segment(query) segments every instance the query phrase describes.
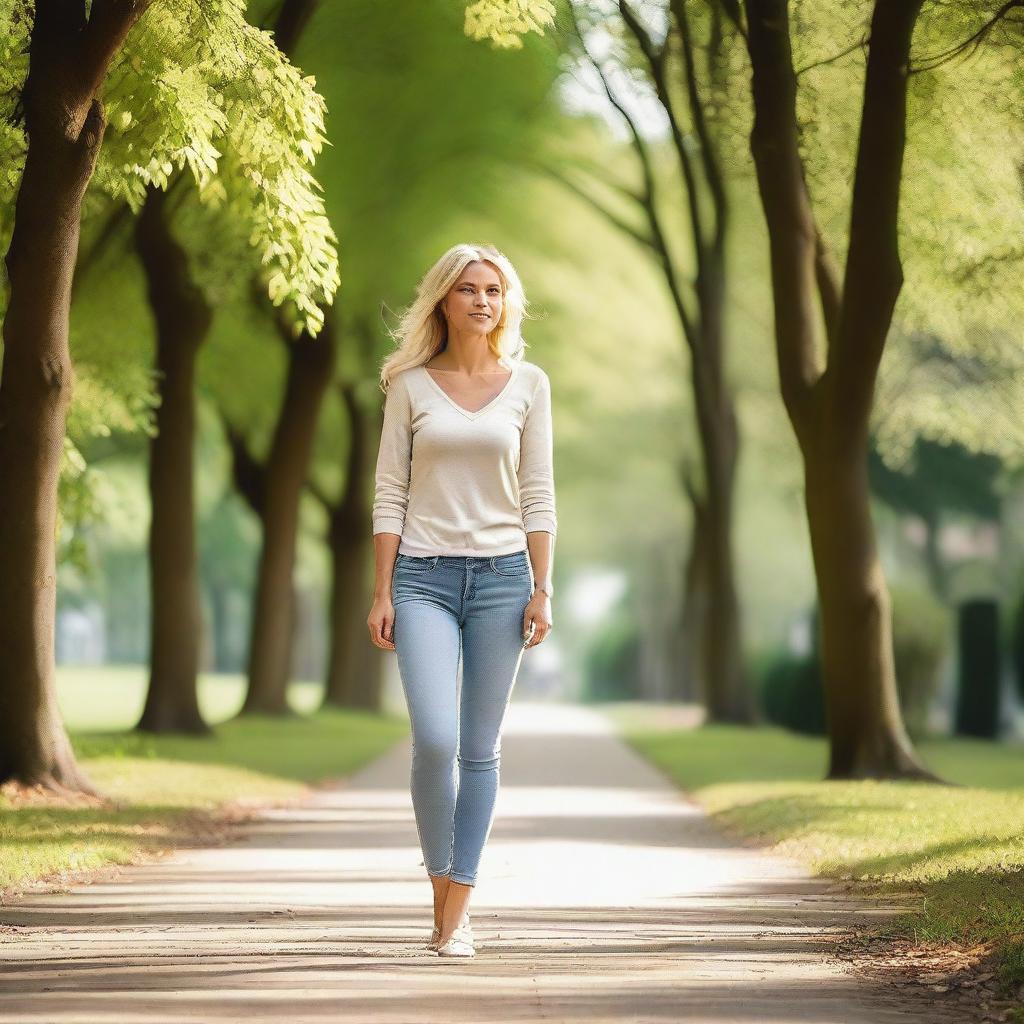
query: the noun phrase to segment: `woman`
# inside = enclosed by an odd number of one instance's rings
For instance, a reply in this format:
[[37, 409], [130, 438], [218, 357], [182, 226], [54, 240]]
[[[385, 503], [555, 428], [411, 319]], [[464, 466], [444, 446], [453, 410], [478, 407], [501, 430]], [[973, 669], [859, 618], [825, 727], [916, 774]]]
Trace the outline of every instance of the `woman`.
[[[493, 247], [461, 244], [447, 251], [425, 276], [395, 335], [399, 347], [381, 367], [381, 384], [387, 395], [377, 464], [373, 523], [377, 581], [368, 626], [374, 644], [396, 652], [413, 731], [411, 793], [424, 864], [433, 887], [435, 928], [427, 948], [444, 957], [475, 955], [467, 908], [493, 817], [499, 781], [501, 727], [524, 650], [542, 643], [552, 627], [550, 573], [556, 524], [553, 475], [550, 383], [544, 370], [524, 360], [520, 327], [527, 301], [511, 261]], [[456, 690], [461, 659], [461, 692]]]

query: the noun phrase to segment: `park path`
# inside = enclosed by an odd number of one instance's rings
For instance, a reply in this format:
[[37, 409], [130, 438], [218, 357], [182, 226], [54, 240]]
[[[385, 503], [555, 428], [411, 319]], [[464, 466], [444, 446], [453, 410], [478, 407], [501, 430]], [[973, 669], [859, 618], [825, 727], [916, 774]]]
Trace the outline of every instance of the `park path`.
[[353, 1022], [357, 1024], [543, 1021], [629, 1022], [680, 1021], [697, 1024], [931, 1024], [943, 1018], [937, 1010], [910, 1011], [892, 990], [857, 976], [827, 954], [829, 932], [892, 912], [833, 892], [829, 881], [809, 878], [796, 865], [728, 842], [700, 810], [625, 744], [605, 717], [592, 709], [560, 704], [513, 702], [505, 724], [500, 802], [471, 907], [479, 953], [473, 961], [442, 959], [422, 949], [433, 923], [408, 791], [409, 743], [407, 738], [337, 788], [319, 791], [300, 806], [274, 810], [242, 828], [240, 842], [217, 848], [178, 851], [165, 859], [112, 872], [110, 880], [51, 895], [36, 894], [0, 909], [0, 1021], [52, 1024], [162, 1022]]

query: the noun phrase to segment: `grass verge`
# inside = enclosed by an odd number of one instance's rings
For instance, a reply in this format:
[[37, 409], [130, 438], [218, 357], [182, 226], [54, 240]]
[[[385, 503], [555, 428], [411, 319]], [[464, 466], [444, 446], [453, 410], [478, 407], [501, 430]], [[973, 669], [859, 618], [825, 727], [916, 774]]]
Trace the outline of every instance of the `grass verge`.
[[[229, 824], [251, 814], [256, 807], [285, 804], [304, 796], [310, 784], [346, 776], [386, 750], [409, 731], [406, 718], [355, 711], [317, 711], [284, 719], [252, 718], [219, 721], [212, 736], [201, 738], [173, 736], [157, 737], [114, 729], [101, 732], [94, 727], [106, 721], [123, 725], [126, 704], [133, 717], [145, 678], [135, 673], [61, 672], [61, 696], [77, 755], [89, 776], [110, 802], [58, 798], [12, 785], [0, 788], [0, 899], [6, 900], [29, 889], [62, 887], [108, 865], [134, 863], [175, 846], [218, 843], [229, 833]], [[218, 718], [234, 713], [240, 690], [236, 682], [213, 678], [202, 680], [203, 707], [213, 707]], [[294, 705], [311, 707], [309, 688], [300, 687], [292, 697]], [[75, 715], [78, 707], [91, 729], [74, 731]], [[110, 700], [106, 715], [101, 705]]]
[[925, 763], [954, 786], [882, 781], [824, 781], [828, 752], [824, 739], [800, 736], [772, 727], [705, 726], [690, 730], [659, 726], [659, 706], [628, 703], [605, 707], [626, 741], [702, 805], [729, 836], [801, 861], [815, 874], [849, 879], [878, 894], [919, 893], [921, 910], [895, 918], [886, 932], [912, 941], [986, 947], [992, 953], [1003, 992], [1010, 993], [1024, 984], [1024, 759], [1015, 747], [967, 740], [930, 740], [916, 745]]

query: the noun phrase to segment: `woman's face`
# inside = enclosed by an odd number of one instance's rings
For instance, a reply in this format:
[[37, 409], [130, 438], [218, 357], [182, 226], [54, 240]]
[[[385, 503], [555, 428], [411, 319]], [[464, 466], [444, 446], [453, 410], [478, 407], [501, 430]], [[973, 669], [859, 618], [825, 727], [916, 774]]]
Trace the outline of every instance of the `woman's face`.
[[467, 266], [457, 282], [448, 293], [442, 306], [450, 328], [468, 335], [477, 334], [485, 336], [495, 329], [501, 316], [503, 305], [501, 282], [497, 271], [488, 263], [476, 261]]

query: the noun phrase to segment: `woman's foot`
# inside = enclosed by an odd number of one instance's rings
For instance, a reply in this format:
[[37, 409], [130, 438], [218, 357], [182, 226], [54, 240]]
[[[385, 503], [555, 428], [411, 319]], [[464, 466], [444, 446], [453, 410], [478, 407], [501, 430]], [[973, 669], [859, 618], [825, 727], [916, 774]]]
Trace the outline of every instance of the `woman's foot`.
[[432, 945], [439, 956], [475, 956], [474, 938], [468, 912], [446, 941], [440, 942], [441, 929], [436, 926], [432, 938]]
[[471, 957], [475, 956], [474, 940], [471, 931], [459, 927], [446, 942], [438, 946], [437, 953], [439, 957]]

